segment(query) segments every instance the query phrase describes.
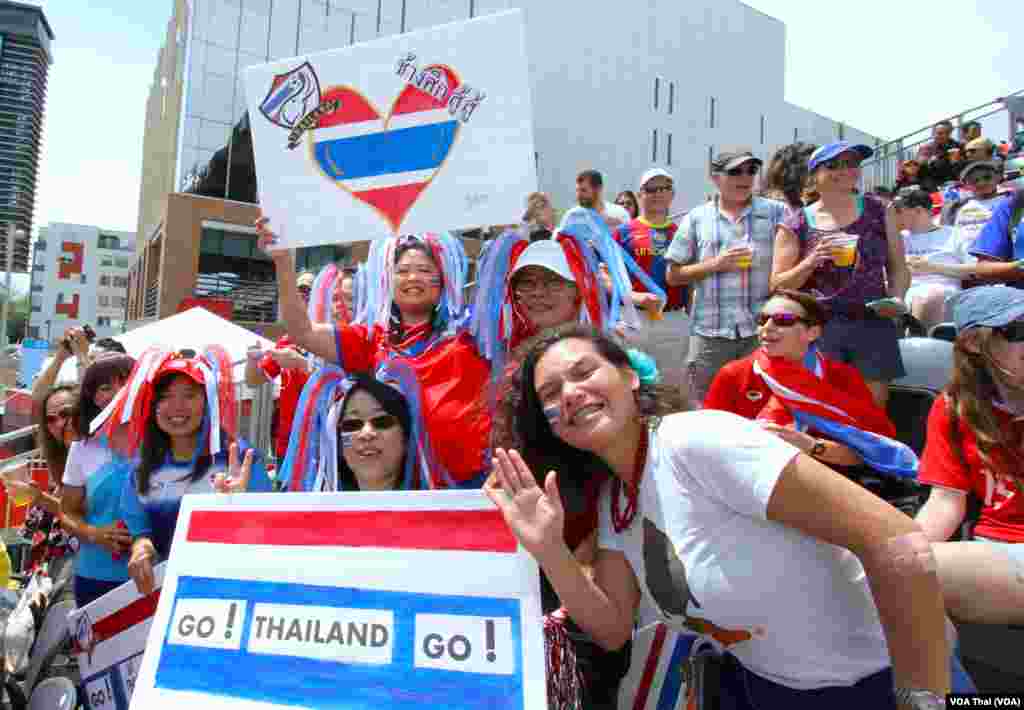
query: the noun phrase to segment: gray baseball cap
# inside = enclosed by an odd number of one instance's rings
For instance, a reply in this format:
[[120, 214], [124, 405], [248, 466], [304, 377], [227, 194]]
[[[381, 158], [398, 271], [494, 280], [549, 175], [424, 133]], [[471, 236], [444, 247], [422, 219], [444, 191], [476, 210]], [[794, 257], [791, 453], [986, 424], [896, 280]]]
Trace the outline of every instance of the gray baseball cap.
[[988, 327], [997, 328], [1005, 326], [1024, 317], [1024, 290], [1004, 285], [992, 285], [973, 288], [963, 291], [952, 299], [955, 324], [958, 334], [975, 327]]

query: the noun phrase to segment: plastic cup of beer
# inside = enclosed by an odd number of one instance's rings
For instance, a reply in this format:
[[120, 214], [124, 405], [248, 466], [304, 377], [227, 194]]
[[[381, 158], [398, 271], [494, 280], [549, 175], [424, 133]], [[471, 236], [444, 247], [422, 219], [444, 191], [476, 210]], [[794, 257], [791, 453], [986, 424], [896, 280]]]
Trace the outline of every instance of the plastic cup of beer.
[[8, 482], [30, 483], [28, 476], [27, 465], [23, 462], [0, 472], [7, 491], [11, 497], [15, 506], [22, 506], [32, 502], [32, 495], [31, 491], [25, 490], [20, 486], [16, 487], [6, 486]]
[[858, 239], [858, 235], [844, 235], [833, 240], [832, 253], [832, 260], [837, 267], [849, 267], [854, 264], [856, 257]]
[[744, 256], [741, 256], [737, 262], [737, 265], [742, 269], [747, 269], [751, 268], [752, 264], [753, 254], [753, 248], [746, 244], [747, 251], [748, 249], [748, 254]]
[[665, 302], [659, 299], [655, 301], [650, 301], [643, 307], [648, 318], [652, 321], [661, 321], [664, 317]]

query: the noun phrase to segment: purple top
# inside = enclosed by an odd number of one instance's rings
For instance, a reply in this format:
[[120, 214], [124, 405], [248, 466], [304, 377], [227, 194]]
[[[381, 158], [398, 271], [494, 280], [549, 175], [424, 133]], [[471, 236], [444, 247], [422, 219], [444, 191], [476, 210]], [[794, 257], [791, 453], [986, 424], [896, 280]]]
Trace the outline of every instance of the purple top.
[[801, 289], [811, 293], [834, 314], [860, 318], [866, 315], [865, 304], [886, 297], [885, 272], [888, 262], [888, 246], [885, 221], [885, 209], [881, 202], [871, 197], [858, 196], [859, 218], [844, 228], [827, 230], [815, 228], [810, 222], [807, 209], [789, 210], [783, 223], [796, 234], [800, 242], [800, 259], [804, 258], [822, 238], [842, 234], [858, 235], [857, 257], [853, 267], [838, 267], [830, 260], [817, 268]]

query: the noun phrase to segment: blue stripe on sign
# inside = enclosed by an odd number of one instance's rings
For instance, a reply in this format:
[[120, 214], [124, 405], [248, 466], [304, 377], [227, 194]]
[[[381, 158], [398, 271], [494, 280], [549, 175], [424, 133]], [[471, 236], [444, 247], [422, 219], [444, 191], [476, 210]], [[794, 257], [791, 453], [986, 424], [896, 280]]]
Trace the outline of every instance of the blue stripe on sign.
[[458, 125], [456, 120], [407, 128], [397, 129], [340, 139], [319, 141], [315, 143], [314, 154], [321, 169], [332, 179], [357, 179], [412, 171], [427, 170], [438, 167], [448, 154], [453, 143]]
[[[522, 684], [520, 610], [519, 600], [436, 595], [189, 577], [179, 577], [175, 601], [188, 598], [248, 600], [240, 652], [168, 644], [165, 639], [156, 675], [156, 687], [174, 690], [200, 692], [255, 701], [336, 710], [422, 710], [427, 707], [521, 710], [524, 706]], [[394, 610], [392, 663], [384, 666], [352, 665], [304, 658], [253, 654], [245, 651], [253, 621], [254, 603], [265, 603]], [[515, 667], [513, 675], [494, 675], [414, 668], [415, 615], [424, 613], [459, 614], [478, 616], [511, 617]]]
[[666, 672], [657, 704], [656, 710], [674, 710], [683, 683], [684, 664], [697, 637], [690, 634], [680, 634], [677, 638]]

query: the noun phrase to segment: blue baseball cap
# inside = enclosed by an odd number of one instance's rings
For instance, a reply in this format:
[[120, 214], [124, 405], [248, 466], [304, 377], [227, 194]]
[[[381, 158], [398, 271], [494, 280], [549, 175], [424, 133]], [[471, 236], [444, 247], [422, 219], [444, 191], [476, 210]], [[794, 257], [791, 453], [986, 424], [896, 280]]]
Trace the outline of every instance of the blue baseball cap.
[[1004, 285], [992, 285], [973, 288], [963, 291], [952, 299], [954, 319], [957, 332], [961, 333], [973, 327], [986, 327], [997, 328], [1006, 326], [1013, 322], [1024, 318], [1024, 290]]
[[859, 154], [864, 161], [873, 155], [873, 149], [866, 145], [860, 144], [853, 144], [847, 141], [840, 141], [824, 145], [815, 150], [811, 155], [808, 162], [808, 169], [812, 172], [823, 163], [833, 159], [845, 152], [851, 151]]

